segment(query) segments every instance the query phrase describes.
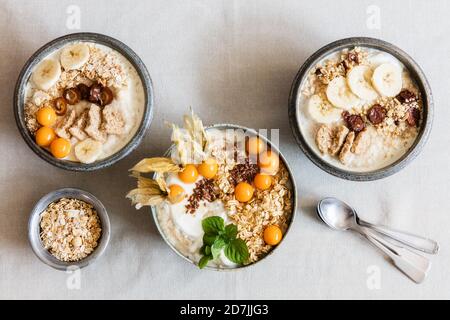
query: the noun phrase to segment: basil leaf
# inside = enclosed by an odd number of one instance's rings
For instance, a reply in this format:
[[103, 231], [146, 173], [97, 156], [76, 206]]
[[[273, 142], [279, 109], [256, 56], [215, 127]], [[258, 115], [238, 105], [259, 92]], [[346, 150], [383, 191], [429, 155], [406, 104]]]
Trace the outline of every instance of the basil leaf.
[[207, 256], [211, 255], [211, 247], [207, 245], [204, 247], [203, 254], [205, 255], [209, 255]]
[[205, 234], [218, 234], [223, 231], [224, 231], [225, 227], [224, 224], [224, 220], [220, 217], [216, 216], [212, 216], [202, 220], [202, 227]]
[[230, 224], [225, 227], [224, 234], [225, 235], [227, 239], [231, 241], [231, 240], [236, 239], [236, 238], [238, 231], [237, 226], [233, 224]]
[[245, 242], [241, 239], [234, 239], [227, 245], [224, 251], [226, 257], [231, 261], [238, 264], [241, 264], [248, 260], [249, 256], [248, 248]]
[[206, 255], [204, 256], [200, 259], [200, 260], [198, 264], [199, 268], [202, 269], [206, 266], [211, 259], [211, 256]]
[[214, 259], [218, 258], [222, 250], [227, 244], [227, 242], [221, 237], [217, 237], [214, 243], [211, 247], [211, 252], [213, 259]]
[[205, 233], [203, 237], [203, 244], [206, 245], [212, 246], [213, 244], [216, 240], [218, 236], [217, 234], [209, 234]]

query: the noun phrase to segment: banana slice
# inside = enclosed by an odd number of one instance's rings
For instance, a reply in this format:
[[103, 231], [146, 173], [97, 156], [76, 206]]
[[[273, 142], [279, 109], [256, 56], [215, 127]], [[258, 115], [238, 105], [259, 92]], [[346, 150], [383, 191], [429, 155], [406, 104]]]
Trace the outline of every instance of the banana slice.
[[65, 70], [72, 70], [81, 68], [89, 59], [90, 53], [89, 48], [86, 44], [82, 43], [75, 43], [77, 44], [70, 45], [66, 47], [61, 51], [60, 58], [61, 64]]
[[379, 66], [374, 70], [372, 78], [372, 83], [375, 88], [380, 94], [384, 96], [391, 97], [395, 96], [401, 91], [402, 87], [402, 77], [401, 70], [396, 65], [389, 63], [384, 63]]
[[367, 66], [356, 66], [351, 69], [347, 75], [347, 79], [348, 85], [353, 93], [363, 100], [371, 101], [377, 98], [378, 94], [374, 89], [371, 84], [372, 72], [371, 68]]
[[34, 71], [32, 77], [33, 81], [38, 88], [45, 91], [51, 88], [59, 80], [61, 73], [61, 67], [59, 62], [55, 60], [50, 59], [46, 59], [41, 61]]
[[101, 153], [102, 151], [102, 145], [103, 144], [98, 141], [88, 138], [87, 138], [76, 145], [74, 149], [75, 155], [81, 163], [89, 164], [95, 162]]
[[342, 110], [335, 108], [330, 104], [326, 102], [318, 95], [314, 95], [310, 97], [310, 98], [307, 104], [308, 111], [310, 116], [316, 121], [320, 123], [327, 124], [334, 122], [339, 120], [341, 116]]
[[358, 105], [359, 101], [358, 97], [353, 94], [348, 86], [347, 82], [345, 78], [340, 76], [333, 79], [328, 85], [326, 89], [326, 94], [328, 99], [335, 107], [347, 110], [351, 109]]

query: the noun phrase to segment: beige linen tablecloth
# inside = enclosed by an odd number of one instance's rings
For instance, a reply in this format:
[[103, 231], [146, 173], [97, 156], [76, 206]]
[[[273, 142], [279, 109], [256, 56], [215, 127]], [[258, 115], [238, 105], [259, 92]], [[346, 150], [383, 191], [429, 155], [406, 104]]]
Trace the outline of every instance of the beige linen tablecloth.
[[[0, 5], [0, 148], [0, 298], [61, 298], [65, 299], [136, 298], [192, 299], [201, 298], [230, 299], [359, 298], [450, 298], [449, 264], [450, 220], [449, 186], [450, 176], [449, 92], [450, 54], [449, 19], [450, 5], [449, 1], [349, 1], [238, 0], [206, 1], [137, 1], [97, 0], [95, 4], [86, 0], [56, 1], [2, 1]], [[179, 121], [189, 106], [193, 106], [206, 123], [229, 122], [256, 128], [280, 128], [282, 150], [294, 169], [299, 190], [300, 206], [291, 234], [272, 257], [253, 267], [240, 271], [223, 273], [200, 271], [175, 255], [159, 236], [148, 210], [136, 211], [123, 196], [134, 184], [126, 170], [143, 157], [160, 155], [169, 145], [169, 131], [162, 120]], [[310, 54], [326, 43], [349, 36], [372, 36], [394, 43], [412, 55], [423, 68], [432, 86], [435, 102], [435, 121], [431, 136], [421, 155], [402, 172], [381, 181], [362, 183], [349, 182], [330, 176], [316, 167], [301, 153], [290, 131], [287, 112], [287, 101], [292, 80], [300, 66]], [[39, 158], [28, 148], [16, 129], [12, 107], [14, 84], [21, 68], [30, 55], [43, 44], [59, 36], [76, 31], [90, 31], [108, 34], [124, 42], [137, 52], [148, 67], [154, 82], [155, 94], [155, 120], [139, 148], [124, 160], [105, 170], [89, 173], [73, 173], [54, 168]], [[35, 202], [48, 191], [68, 186], [78, 187], [95, 193], [108, 209], [112, 226], [111, 242], [103, 258], [77, 275], [54, 270], [41, 263], [32, 253], [27, 240], [27, 224], [29, 213]], [[319, 223], [312, 208], [320, 197], [336, 196], [354, 205], [364, 219], [432, 237], [441, 243], [441, 252], [432, 258], [433, 265], [427, 281], [420, 285], [414, 284], [388, 263], [379, 252], [355, 234], [335, 232]]]

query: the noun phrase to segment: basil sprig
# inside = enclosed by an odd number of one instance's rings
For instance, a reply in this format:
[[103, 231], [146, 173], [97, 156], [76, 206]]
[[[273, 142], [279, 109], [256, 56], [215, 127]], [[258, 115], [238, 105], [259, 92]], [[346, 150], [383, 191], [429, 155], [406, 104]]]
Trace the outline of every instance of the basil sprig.
[[216, 216], [212, 216], [202, 220], [202, 227], [204, 232], [203, 241], [203, 245], [200, 251], [203, 255], [198, 264], [200, 269], [204, 268], [210, 260], [214, 260], [218, 258], [222, 249], [227, 258], [234, 263], [241, 264], [248, 260], [249, 256], [248, 248], [245, 242], [241, 239], [237, 237], [238, 230], [236, 225], [233, 224], [225, 225], [223, 218]]

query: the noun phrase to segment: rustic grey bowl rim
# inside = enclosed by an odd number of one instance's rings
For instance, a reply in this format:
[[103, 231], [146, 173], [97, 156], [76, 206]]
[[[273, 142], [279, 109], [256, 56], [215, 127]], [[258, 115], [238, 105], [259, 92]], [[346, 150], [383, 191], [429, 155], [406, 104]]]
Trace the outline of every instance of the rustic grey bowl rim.
[[[392, 175], [398, 172], [404, 168], [416, 158], [423, 148], [427, 141], [432, 127], [434, 108], [432, 92], [427, 79], [423, 71], [413, 58], [396, 46], [383, 40], [367, 37], [351, 37], [332, 42], [319, 49], [308, 58], [301, 67], [293, 81], [289, 98], [288, 110], [291, 129], [298, 145], [306, 156], [317, 166], [326, 172], [337, 177], [354, 181], [371, 181], [381, 179]], [[297, 118], [298, 118], [297, 101], [303, 82], [306, 78], [310, 69], [321, 60], [327, 56], [342, 49], [348, 48], [354, 46], [358, 46], [371, 48], [386, 52], [392, 55], [405, 65], [411, 76], [415, 81], [422, 95], [423, 103], [423, 118], [420, 129], [415, 141], [408, 151], [399, 159], [393, 163], [383, 168], [377, 170], [366, 172], [349, 171], [336, 167], [324, 160], [314, 152], [302, 135]]]
[[[273, 254], [282, 245], [291, 229], [294, 222], [298, 206], [297, 186], [293, 172], [288, 162], [277, 146], [273, 145], [270, 140], [262, 135], [260, 135], [253, 129], [239, 125], [224, 123], [220, 123], [209, 126], [205, 126], [205, 130], [217, 129], [221, 130], [228, 129], [239, 129], [249, 133], [252, 135], [257, 135], [267, 143], [271, 148], [277, 152], [285, 165], [290, 177], [292, 189], [292, 215], [287, 229], [280, 243], [261, 259], [254, 263], [237, 267], [238, 268], [225, 268], [206, 266], [203, 270], [222, 271], [227, 272], [240, 270], [248, 268], [260, 263]], [[155, 206], [151, 206], [151, 211], [154, 222], [161, 236], [166, 243], [175, 253], [186, 261], [198, 268], [197, 263], [193, 261], [184, 255], [173, 245], [165, 234], [160, 225], [157, 215], [157, 211]], [[171, 151], [174, 147], [174, 144], [166, 151], [165, 156], [170, 156]]]
[[[65, 271], [70, 270], [70, 268], [82, 268], [91, 264], [99, 258], [104, 252], [109, 244], [111, 227], [109, 217], [106, 209], [99, 199], [89, 192], [76, 188], [63, 188], [48, 193], [37, 201], [31, 212], [28, 223], [28, 239], [31, 247], [35, 255], [44, 263], [49, 266], [58, 270]], [[47, 250], [43, 246], [40, 237], [40, 215], [50, 203], [64, 197], [69, 198], [75, 198], [84, 201], [93, 205], [96, 210], [101, 222], [102, 233], [97, 246], [92, 253], [80, 261], [72, 262], [67, 262], [61, 261], [56, 258]]]
[[[59, 168], [74, 171], [91, 171], [106, 168], [121, 160], [135, 150], [142, 140], [153, 119], [154, 100], [153, 85], [150, 75], [144, 63], [132, 49], [119, 40], [103, 34], [88, 32], [82, 32], [68, 34], [57, 38], [45, 44], [32, 55], [27, 61], [21, 71], [17, 80], [14, 93], [14, 113], [17, 126], [23, 138], [29, 147], [41, 158], [47, 162]], [[135, 134], [123, 148], [114, 154], [104, 159], [95, 162], [91, 164], [86, 164], [58, 159], [54, 157], [48, 152], [37, 145], [32, 136], [26, 127], [24, 116], [24, 101], [25, 89], [31, 75], [31, 72], [39, 62], [49, 54], [67, 44], [79, 41], [91, 42], [107, 46], [121, 54], [127, 59], [136, 70], [141, 80], [144, 89], [145, 101], [144, 110], [140, 124]]]

